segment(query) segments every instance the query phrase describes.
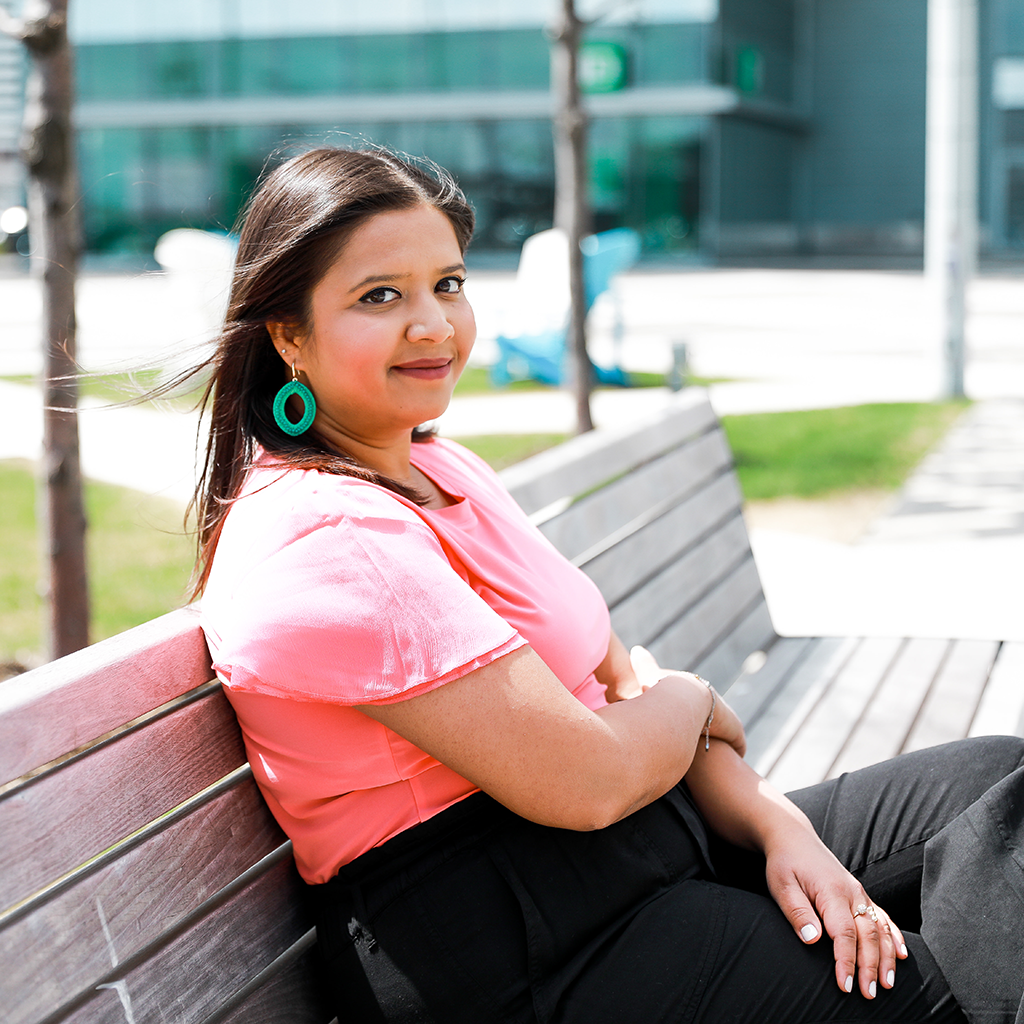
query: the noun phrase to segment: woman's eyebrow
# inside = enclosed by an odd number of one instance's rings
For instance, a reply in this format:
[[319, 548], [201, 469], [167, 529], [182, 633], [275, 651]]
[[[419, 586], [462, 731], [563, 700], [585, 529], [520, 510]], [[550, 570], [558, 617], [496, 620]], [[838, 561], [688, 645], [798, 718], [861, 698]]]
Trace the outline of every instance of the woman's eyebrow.
[[364, 288], [371, 284], [390, 283], [401, 279], [404, 275], [393, 274], [395, 275], [373, 275], [369, 276], [358, 283], [351, 288], [349, 292], [354, 292]]
[[[354, 285], [350, 292], [355, 292], [372, 284], [378, 284], [391, 283], [400, 280], [409, 275], [397, 274], [390, 275], [371, 275]], [[464, 263], [460, 263], [441, 268], [436, 273], [443, 275], [459, 272], [467, 272]]]

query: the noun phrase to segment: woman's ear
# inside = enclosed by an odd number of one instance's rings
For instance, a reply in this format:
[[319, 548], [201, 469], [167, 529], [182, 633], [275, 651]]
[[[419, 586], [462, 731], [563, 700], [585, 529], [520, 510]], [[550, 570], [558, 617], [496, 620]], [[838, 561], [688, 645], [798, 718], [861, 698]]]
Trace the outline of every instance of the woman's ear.
[[286, 364], [291, 367], [300, 356], [301, 344], [301, 338], [297, 331], [294, 323], [274, 321], [268, 321], [266, 325], [268, 332], [276, 350]]

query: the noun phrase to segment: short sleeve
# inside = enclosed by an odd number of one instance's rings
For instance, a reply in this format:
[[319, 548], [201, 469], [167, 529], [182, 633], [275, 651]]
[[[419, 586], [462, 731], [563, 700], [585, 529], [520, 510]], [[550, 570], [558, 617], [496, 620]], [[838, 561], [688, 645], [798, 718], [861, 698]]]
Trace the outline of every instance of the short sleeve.
[[221, 593], [211, 611], [215, 631], [224, 641], [215, 649], [214, 666], [229, 687], [263, 694], [350, 705], [401, 700], [461, 676], [525, 644], [520, 635], [479, 596], [452, 565], [434, 532], [415, 512], [394, 499], [373, 494], [369, 488], [354, 488], [357, 496], [343, 514], [322, 516], [238, 578], [228, 602]]

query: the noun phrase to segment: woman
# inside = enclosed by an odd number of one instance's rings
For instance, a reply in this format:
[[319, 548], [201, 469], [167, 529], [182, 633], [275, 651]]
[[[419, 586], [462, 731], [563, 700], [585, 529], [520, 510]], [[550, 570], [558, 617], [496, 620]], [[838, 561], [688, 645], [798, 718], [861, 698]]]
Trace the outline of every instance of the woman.
[[[452, 1021], [961, 1021], [942, 942], [921, 939], [922, 850], [944, 825], [1001, 787], [1016, 786], [1024, 749], [1016, 739], [989, 739], [915, 755], [784, 798], [745, 765], [743, 728], [724, 700], [694, 674], [662, 670], [642, 649], [626, 654], [596, 588], [533, 530], [488, 468], [463, 448], [418, 429], [444, 411], [474, 342], [474, 318], [463, 289], [473, 214], [450, 177], [381, 153], [318, 149], [288, 161], [267, 178], [249, 204], [227, 320], [212, 367], [212, 430], [199, 500], [202, 621], [217, 669], [241, 724], [254, 773], [272, 811], [290, 837], [318, 914], [318, 931], [341, 1020]], [[882, 906], [904, 915], [902, 932]], [[923, 900], [942, 888], [931, 879]]]

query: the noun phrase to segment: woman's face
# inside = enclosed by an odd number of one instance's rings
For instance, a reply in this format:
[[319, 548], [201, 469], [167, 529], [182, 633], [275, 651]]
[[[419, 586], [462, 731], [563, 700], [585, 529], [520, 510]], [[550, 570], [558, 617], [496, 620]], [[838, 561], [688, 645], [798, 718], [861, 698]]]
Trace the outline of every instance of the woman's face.
[[343, 449], [347, 439], [376, 447], [389, 444], [445, 411], [475, 341], [475, 318], [463, 291], [465, 265], [452, 225], [444, 214], [426, 204], [414, 208], [376, 214], [355, 230], [311, 296], [311, 314], [308, 332], [295, 332], [284, 325], [268, 324], [278, 349], [289, 366], [293, 361], [317, 400], [316, 431]]

